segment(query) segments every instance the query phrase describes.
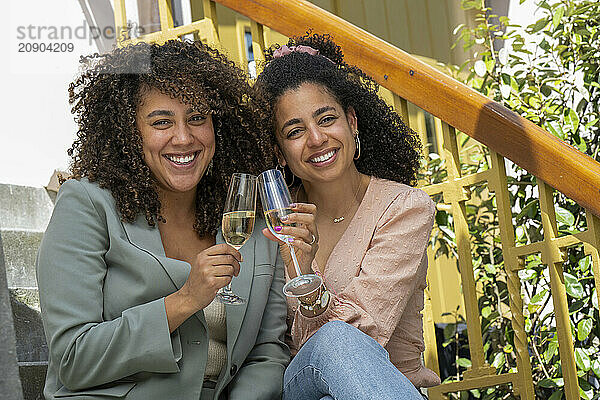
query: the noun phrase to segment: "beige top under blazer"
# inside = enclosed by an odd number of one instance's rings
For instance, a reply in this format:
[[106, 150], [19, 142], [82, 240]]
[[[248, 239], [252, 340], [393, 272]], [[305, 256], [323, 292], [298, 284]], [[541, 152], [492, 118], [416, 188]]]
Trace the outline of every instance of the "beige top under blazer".
[[[245, 305], [226, 306], [227, 324], [227, 360], [214, 389], [202, 389], [208, 346], [206, 321], [202, 311], [197, 312], [170, 335], [164, 305], [164, 297], [180, 288], [191, 271], [188, 263], [166, 257], [158, 228], [149, 226], [141, 215], [134, 223], [122, 223], [110, 192], [84, 179], [67, 181], [61, 187], [53, 214], [40, 247], [37, 269], [42, 316], [50, 355], [44, 394], [47, 399], [87, 400], [92, 399], [125, 398], [130, 400], [167, 399], [194, 400], [210, 398], [249, 399], [278, 399], [281, 394], [283, 373], [289, 360], [289, 351], [284, 342], [286, 301], [282, 293], [284, 278], [283, 265], [276, 244], [264, 238], [261, 232], [265, 222], [257, 220], [253, 236], [241, 250], [244, 259], [239, 276], [233, 280], [232, 289], [247, 300]], [[224, 242], [219, 233], [217, 243]]]

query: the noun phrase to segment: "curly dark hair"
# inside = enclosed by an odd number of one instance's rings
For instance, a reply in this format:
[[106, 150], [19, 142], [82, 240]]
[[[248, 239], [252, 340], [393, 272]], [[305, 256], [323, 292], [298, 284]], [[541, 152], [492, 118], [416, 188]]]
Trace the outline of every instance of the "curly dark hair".
[[344, 62], [342, 50], [332, 39], [330, 35], [313, 34], [309, 31], [303, 37], [294, 37], [288, 41], [287, 46], [309, 46], [319, 51], [319, 55], [311, 55], [304, 52], [294, 51], [286, 55], [275, 58], [272, 54], [280, 47], [276, 44], [266, 51], [266, 59], [263, 72], [259, 75], [255, 86], [271, 105], [271, 127], [275, 127], [274, 110], [278, 100], [286, 91], [296, 89], [305, 83], [314, 83], [322, 86], [335, 98], [346, 112], [350, 106], [356, 111], [361, 145], [361, 157], [354, 162], [358, 170], [362, 173], [411, 185], [415, 184], [421, 156], [421, 144], [417, 135], [405, 124], [397, 113], [378, 96], [378, 84], [356, 66], [351, 66]]
[[216, 148], [211, 172], [204, 175], [197, 188], [195, 229], [199, 235], [216, 233], [231, 174], [236, 171], [257, 174], [274, 165], [272, 141], [263, 134], [269, 120], [267, 107], [250, 86], [244, 73], [222, 54], [200, 42], [171, 40], [162, 45], [142, 43], [115, 49], [108, 54], [83, 57], [81, 61], [86, 70], [69, 87], [69, 101], [78, 126], [77, 138], [68, 152], [71, 158], [70, 177], [77, 179], [84, 177], [111, 191], [123, 221], [132, 223], [141, 213], [151, 226], [163, 219], [156, 183], [150, 170], [144, 160], [141, 135], [136, 125], [136, 110], [147, 90], [154, 88], [193, 107], [199, 111], [211, 113], [215, 134]]

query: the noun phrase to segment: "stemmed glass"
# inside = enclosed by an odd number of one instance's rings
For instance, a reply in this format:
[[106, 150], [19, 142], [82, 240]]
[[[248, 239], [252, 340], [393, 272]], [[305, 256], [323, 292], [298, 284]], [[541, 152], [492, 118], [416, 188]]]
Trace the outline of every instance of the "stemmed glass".
[[315, 274], [302, 274], [293, 248], [289, 241], [291, 237], [280, 233], [274, 230], [274, 226], [286, 226], [281, 220], [281, 217], [292, 213], [290, 205], [292, 203], [289, 191], [282, 174], [279, 170], [272, 169], [263, 172], [259, 175], [258, 180], [259, 191], [266, 222], [268, 228], [274, 236], [286, 243], [289, 249], [296, 274], [296, 277], [291, 280], [284, 286], [283, 291], [286, 296], [291, 297], [299, 297], [309, 295], [318, 289], [322, 283], [321, 277]]
[[[252, 175], [239, 173], [234, 173], [231, 178], [229, 189], [223, 212], [222, 221], [222, 232], [225, 242], [238, 250], [244, 245], [251, 236], [253, 231], [255, 219], [256, 197], [256, 177]], [[247, 301], [235, 294], [231, 289], [231, 283], [230, 283], [218, 291], [216, 297], [221, 303], [233, 305], [242, 304]]]

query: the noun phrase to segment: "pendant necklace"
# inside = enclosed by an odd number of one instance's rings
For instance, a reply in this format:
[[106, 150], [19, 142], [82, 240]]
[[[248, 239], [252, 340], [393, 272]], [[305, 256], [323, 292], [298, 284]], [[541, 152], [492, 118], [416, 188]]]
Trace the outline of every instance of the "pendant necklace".
[[[341, 222], [345, 220], [345, 218], [344, 214], [345, 214], [349, 211], [353, 204], [352, 202], [351, 202], [349, 207], [341, 213], [341, 216], [337, 217], [333, 217], [321, 211], [326, 217], [331, 218], [334, 224], [340, 223]], [[358, 187], [355, 193], [354, 194], [353, 199], [356, 200], [358, 194], [362, 186], [363, 179], [361, 175]]]

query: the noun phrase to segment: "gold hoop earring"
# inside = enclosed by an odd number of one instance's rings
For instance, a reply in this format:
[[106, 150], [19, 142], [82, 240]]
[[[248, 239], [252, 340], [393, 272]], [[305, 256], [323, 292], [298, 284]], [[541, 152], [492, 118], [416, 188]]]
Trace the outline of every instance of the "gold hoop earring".
[[276, 167], [276, 169], [281, 171], [282, 175], [283, 175], [284, 181], [287, 184], [285, 185], [291, 186], [294, 184], [295, 180], [295, 175], [292, 173], [291, 172], [292, 177], [292, 181], [288, 184], [285, 170], [285, 166], [283, 166], [278, 163]]
[[275, 169], [280, 171], [282, 174], [285, 182], [286, 180], [286, 178], [285, 167], [278, 163], [275, 168]]
[[354, 137], [356, 148], [355, 155], [357, 151], [358, 153], [359, 154], [354, 156], [354, 160], [358, 160], [360, 158], [361, 154], [361, 146], [359, 136], [359, 131], [357, 130], [355, 131], [356, 135]]
[[211, 161], [210, 161], [205, 173], [207, 175], [212, 175], [213, 169], [213, 161], [211, 158]]

